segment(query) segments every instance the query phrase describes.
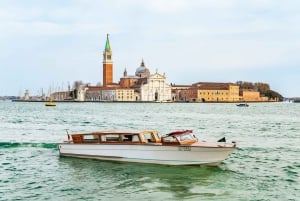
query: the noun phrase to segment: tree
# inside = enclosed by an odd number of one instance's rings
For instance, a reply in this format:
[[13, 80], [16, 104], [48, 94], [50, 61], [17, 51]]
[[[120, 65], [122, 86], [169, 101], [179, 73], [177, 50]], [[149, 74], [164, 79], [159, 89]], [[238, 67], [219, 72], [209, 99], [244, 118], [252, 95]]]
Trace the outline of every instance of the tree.
[[259, 92], [261, 96], [265, 96], [269, 98], [269, 100], [272, 99], [277, 99], [279, 101], [283, 101], [283, 96], [277, 92], [272, 90], [271, 89], [268, 83], [257, 82], [253, 84], [252, 82], [241, 81], [237, 81], [236, 84], [239, 85], [240, 89], [241, 90], [245, 89], [250, 90], [255, 90]]
[[265, 94], [265, 96], [269, 98], [270, 99], [277, 99], [279, 101], [283, 101], [283, 96], [277, 92], [272, 90], [268, 90]]
[[269, 84], [265, 83], [258, 82], [254, 84], [255, 88], [259, 91], [261, 95], [265, 95], [267, 92], [271, 90]]
[[240, 89], [246, 89], [250, 90], [255, 88], [252, 82], [238, 81], [237, 80], [236, 84], [239, 85]]

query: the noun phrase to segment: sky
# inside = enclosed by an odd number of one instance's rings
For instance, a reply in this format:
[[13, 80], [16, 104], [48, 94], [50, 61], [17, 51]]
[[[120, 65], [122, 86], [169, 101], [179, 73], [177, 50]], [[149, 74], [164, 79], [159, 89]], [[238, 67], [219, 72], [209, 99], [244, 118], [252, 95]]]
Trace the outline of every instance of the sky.
[[153, 73], [158, 72], [166, 75], [167, 82], [177, 84], [190, 84], [198, 82], [230, 82], [243, 81], [268, 83], [272, 89], [287, 97], [300, 97], [300, 1], [296, 0], [145, 0], [50, 0], [0, 0], [0, 96], [11, 95], [23, 96], [26, 89], [30, 90], [30, 95], [40, 95], [42, 91], [47, 94], [51, 91], [67, 90], [68, 85], [72, 85], [74, 81], [80, 81], [94, 85], [102, 81], [102, 56], [105, 45], [106, 36], [108, 32], [112, 50], [114, 66], [114, 82], [118, 82], [126, 67], [128, 75], [133, 75], [143, 59], [147, 68]]

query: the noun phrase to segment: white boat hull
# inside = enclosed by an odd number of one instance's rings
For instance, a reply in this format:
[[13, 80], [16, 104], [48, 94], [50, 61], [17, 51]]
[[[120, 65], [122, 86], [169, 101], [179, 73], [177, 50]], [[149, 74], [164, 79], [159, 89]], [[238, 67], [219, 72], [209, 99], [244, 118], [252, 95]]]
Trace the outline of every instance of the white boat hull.
[[218, 165], [232, 153], [237, 148], [233, 147], [219, 146], [214, 147], [198, 146], [165, 146], [153, 144], [142, 145], [114, 144], [80, 144], [66, 143], [62, 143], [58, 145], [59, 151], [61, 156], [66, 156], [84, 158], [90, 158], [104, 160], [118, 161], [127, 162], [146, 163], [168, 165]]

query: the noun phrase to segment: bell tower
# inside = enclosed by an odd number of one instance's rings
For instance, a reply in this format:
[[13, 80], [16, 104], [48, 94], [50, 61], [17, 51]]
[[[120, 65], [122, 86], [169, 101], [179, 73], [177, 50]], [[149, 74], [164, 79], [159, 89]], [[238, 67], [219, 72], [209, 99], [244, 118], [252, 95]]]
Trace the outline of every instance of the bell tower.
[[107, 37], [105, 47], [103, 54], [103, 86], [105, 86], [113, 83], [113, 67], [112, 56], [112, 52], [110, 46], [109, 38], [109, 34], [107, 34]]

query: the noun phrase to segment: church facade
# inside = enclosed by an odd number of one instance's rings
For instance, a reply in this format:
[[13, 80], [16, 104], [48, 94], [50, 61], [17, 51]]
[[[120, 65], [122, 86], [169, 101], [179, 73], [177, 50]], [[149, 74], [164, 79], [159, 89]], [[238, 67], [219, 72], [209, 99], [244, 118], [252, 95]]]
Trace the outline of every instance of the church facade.
[[161, 102], [170, 101], [172, 100], [171, 93], [171, 85], [167, 83], [166, 84], [166, 79], [165, 75], [162, 75], [157, 72], [156, 73], [149, 76], [146, 83], [140, 86], [140, 100], [143, 101], [152, 101]]

